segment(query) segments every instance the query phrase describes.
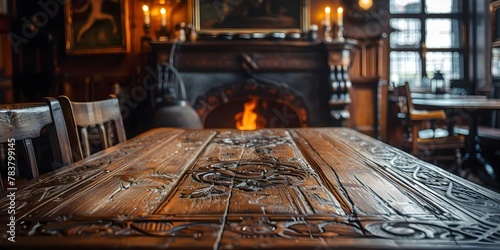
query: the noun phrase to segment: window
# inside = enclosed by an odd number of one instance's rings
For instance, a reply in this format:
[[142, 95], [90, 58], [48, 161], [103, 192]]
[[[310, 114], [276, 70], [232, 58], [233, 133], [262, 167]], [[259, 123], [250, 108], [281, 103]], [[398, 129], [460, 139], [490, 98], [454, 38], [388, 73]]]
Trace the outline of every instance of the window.
[[447, 83], [451, 80], [456, 80], [464, 79], [465, 68], [464, 63], [465, 52], [463, 39], [462, 16], [462, 0], [389, 0], [389, 10], [391, 14], [390, 25], [392, 29], [389, 40], [390, 46], [389, 52], [390, 68], [390, 81], [396, 84], [401, 84], [407, 81], [414, 88], [426, 88], [437, 70], [442, 72]]

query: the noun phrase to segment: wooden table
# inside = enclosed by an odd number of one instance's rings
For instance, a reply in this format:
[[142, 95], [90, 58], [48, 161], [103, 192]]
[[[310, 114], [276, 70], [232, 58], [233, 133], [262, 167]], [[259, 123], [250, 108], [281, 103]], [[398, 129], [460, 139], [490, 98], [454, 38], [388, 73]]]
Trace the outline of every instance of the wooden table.
[[[290, 248], [305, 249], [343, 248], [374, 249], [455, 249], [459, 248], [498, 249], [500, 242], [500, 195], [417, 159], [410, 155], [351, 129], [335, 128], [274, 129], [242, 132], [235, 130], [187, 130], [162, 128], [153, 130], [66, 167], [39, 177], [13, 191], [1, 194], [1, 248], [38, 247], [69, 249], [94, 247], [98, 249], [113, 248], [159, 249], [163, 248], [184, 249], [189, 248], [200, 249]], [[6, 214], [10, 192], [15, 192], [16, 212], [15, 243], [6, 240]]]
[[484, 169], [484, 173], [478, 173], [488, 182], [498, 182], [500, 177], [496, 172], [493, 166], [482, 156], [481, 152], [480, 139], [478, 135], [478, 110], [500, 110], [500, 99], [433, 99], [435, 100], [427, 99], [413, 99], [412, 102], [415, 105], [430, 108], [447, 109], [458, 110], [463, 117], [468, 120], [469, 132], [467, 139], [467, 146], [465, 155], [462, 163], [462, 167], [470, 169], [477, 172]]

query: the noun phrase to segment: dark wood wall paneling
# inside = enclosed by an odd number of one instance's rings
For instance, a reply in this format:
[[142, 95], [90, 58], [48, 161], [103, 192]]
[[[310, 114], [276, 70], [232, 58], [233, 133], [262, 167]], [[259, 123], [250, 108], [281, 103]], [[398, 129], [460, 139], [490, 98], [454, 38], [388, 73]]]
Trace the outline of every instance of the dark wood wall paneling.
[[11, 80], [12, 72], [11, 52], [10, 43], [8, 37], [10, 21], [7, 15], [0, 13], [0, 103], [9, 103], [13, 101], [12, 98], [13, 95], [12, 90], [12, 84]]

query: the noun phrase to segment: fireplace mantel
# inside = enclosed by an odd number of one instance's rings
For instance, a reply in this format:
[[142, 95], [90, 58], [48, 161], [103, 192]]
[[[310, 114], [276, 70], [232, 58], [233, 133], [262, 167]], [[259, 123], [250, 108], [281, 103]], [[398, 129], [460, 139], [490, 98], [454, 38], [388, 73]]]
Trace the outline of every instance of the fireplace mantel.
[[[186, 42], [177, 44], [176, 55], [174, 59], [175, 66], [181, 71], [241, 71], [241, 53], [246, 53], [252, 57], [259, 67], [258, 71], [283, 71], [306, 70], [319, 71], [324, 70], [327, 62], [325, 61], [327, 53], [330, 54], [330, 64], [340, 65], [350, 65], [350, 55], [356, 45], [354, 41], [344, 42], [334, 42], [330, 43], [297, 41], [283, 41], [279, 42], [267, 41], [198, 41], [196, 42]], [[151, 42], [153, 59], [154, 62], [168, 61], [169, 56], [173, 43], [169, 42]]]
[[[292, 41], [246, 41], [234, 40], [232, 41], [202, 41], [178, 43], [151, 41], [150, 64], [154, 69], [171, 62], [182, 75], [195, 74], [197, 79], [203, 81], [204, 85], [192, 83], [192, 79], [188, 76], [185, 82], [188, 90], [188, 98], [192, 103], [201, 93], [199, 88], [206, 88], [210, 85], [220, 85], [220, 78], [220, 74], [235, 74], [244, 77], [246, 73], [243, 66], [244, 56], [251, 61], [253, 73], [265, 76], [280, 82], [285, 82], [300, 92], [313, 92], [317, 94], [305, 98], [308, 105], [310, 119], [307, 126], [342, 126], [343, 121], [350, 117], [346, 107], [350, 103], [349, 90], [351, 85], [348, 73], [351, 65], [353, 54], [357, 47], [356, 41], [352, 40], [326, 42]], [[287, 74], [301, 74], [305, 74], [303, 78], [291, 77], [286, 77]], [[316, 90], [302, 89], [301, 85], [308, 86], [316, 86]], [[239, 77], [235, 76], [228, 79], [234, 79]]]

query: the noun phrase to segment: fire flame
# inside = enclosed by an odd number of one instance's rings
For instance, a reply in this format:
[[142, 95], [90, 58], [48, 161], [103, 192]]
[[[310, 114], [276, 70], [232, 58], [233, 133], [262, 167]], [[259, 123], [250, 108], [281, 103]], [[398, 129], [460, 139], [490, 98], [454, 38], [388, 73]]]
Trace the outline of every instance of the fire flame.
[[244, 111], [240, 112], [235, 115], [236, 124], [236, 128], [239, 130], [257, 130], [257, 126], [258, 114], [254, 111], [257, 106], [258, 102], [258, 98], [256, 97], [252, 97], [252, 99], [244, 104]]

